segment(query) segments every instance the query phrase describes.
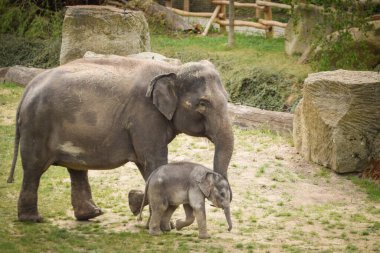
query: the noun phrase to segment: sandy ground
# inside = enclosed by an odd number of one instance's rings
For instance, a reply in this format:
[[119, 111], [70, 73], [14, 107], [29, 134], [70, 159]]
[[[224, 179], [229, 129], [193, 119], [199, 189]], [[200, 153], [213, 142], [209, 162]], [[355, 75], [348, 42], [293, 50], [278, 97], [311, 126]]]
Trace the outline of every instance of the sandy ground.
[[[227, 232], [227, 225], [222, 210], [207, 205], [207, 217], [209, 232], [220, 243], [229, 251], [241, 250], [271, 252], [307, 252], [314, 251], [339, 252], [343, 251], [354, 252], [380, 252], [380, 204], [368, 200], [366, 194], [353, 184], [346, 177], [338, 176], [328, 170], [317, 165], [306, 162], [297, 154], [289, 139], [262, 132], [242, 130], [235, 128], [236, 145], [229, 171], [229, 176], [233, 194], [232, 210], [234, 227], [231, 232]], [[144, 182], [136, 167], [131, 163], [117, 169], [108, 171], [90, 171], [90, 180], [93, 187], [104, 185], [111, 187], [110, 194], [112, 199], [120, 199], [115, 206], [104, 200], [97, 204], [107, 213], [94, 220], [112, 231], [141, 231], [147, 219], [148, 208], [144, 208], [144, 222], [138, 222], [127, 208], [127, 193], [132, 189], [144, 189]], [[170, 145], [170, 161], [180, 161], [184, 160], [197, 162], [212, 168], [213, 145], [204, 139], [180, 135]], [[55, 221], [58, 225], [68, 228], [80, 225], [73, 217], [73, 213], [70, 209], [67, 213], [68, 219]], [[194, 224], [177, 233], [193, 235], [197, 235], [197, 225]], [[184, 216], [184, 211], [180, 208], [174, 213], [174, 219]], [[95, 193], [95, 201], [102, 198], [101, 193]]]

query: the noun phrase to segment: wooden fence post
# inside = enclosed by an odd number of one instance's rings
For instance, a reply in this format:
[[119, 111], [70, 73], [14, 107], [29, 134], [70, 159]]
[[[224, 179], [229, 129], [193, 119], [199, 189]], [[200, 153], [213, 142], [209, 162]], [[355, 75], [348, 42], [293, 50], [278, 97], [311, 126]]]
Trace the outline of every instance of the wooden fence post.
[[[272, 18], [272, 10], [270, 6], [265, 6], [264, 11], [264, 19], [266, 20], [270, 20], [271, 22]], [[268, 26], [268, 29], [266, 31], [266, 37], [269, 38], [273, 38], [273, 26]], [[268, 0], [269, 3], [272, 0]]]
[[172, 0], [165, 0], [165, 5], [166, 7], [170, 7], [171, 9], [172, 5]]
[[[218, 19], [219, 18], [221, 20], [226, 20], [226, 6], [224, 5], [222, 5], [221, 8], [219, 15]], [[219, 24], [220, 26], [220, 32], [225, 33], [226, 31], [226, 26], [221, 24]]]
[[184, 0], [183, 5], [183, 10], [185, 11], [189, 11], [190, 9], [190, 4], [189, 0]]
[[214, 11], [206, 26], [206, 27], [202, 34], [204, 36], [206, 36], [215, 18], [216, 18], [220, 11], [221, 7], [221, 5], [217, 5], [217, 6]]
[[234, 4], [234, 0], [229, 0], [229, 25], [228, 42], [228, 47], [230, 48], [234, 47], [235, 42], [234, 31], [235, 13]]
[[255, 11], [255, 17], [258, 19], [260, 19], [261, 14], [261, 10], [258, 8], [256, 8]]

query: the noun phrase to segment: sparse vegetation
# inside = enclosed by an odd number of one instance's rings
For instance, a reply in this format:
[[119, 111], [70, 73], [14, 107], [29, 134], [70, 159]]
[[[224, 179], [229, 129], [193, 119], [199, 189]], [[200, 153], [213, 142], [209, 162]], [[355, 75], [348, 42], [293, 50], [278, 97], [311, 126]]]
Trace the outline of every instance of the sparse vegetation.
[[364, 179], [353, 176], [354, 177], [350, 177], [351, 181], [355, 184], [361, 187], [367, 194], [370, 199], [374, 201], [380, 202], [380, 184], [370, 179]]

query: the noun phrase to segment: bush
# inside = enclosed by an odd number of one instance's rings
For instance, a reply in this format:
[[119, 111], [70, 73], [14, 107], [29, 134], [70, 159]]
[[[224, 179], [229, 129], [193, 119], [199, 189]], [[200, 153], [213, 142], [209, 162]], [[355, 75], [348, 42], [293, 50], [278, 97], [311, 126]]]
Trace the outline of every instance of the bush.
[[29, 39], [27, 38], [9, 34], [0, 34], [0, 41], [3, 41], [0, 44], [0, 66], [7, 66], [20, 65], [37, 67], [46, 68], [53, 67], [59, 65], [59, 61], [61, 38], [54, 38], [49, 40], [33, 39]]
[[3, 41], [0, 45], [0, 66], [9, 66], [17, 64], [22, 65], [46, 68], [59, 65], [59, 59], [61, 39], [61, 32], [63, 19], [64, 15], [62, 10], [58, 11], [50, 10], [52, 6], [56, 9], [57, 5], [54, 0], [43, 0], [35, 2], [30, 0], [25, 0], [13, 1], [5, 0], [0, 2], [0, 41]]
[[[359, 32], [365, 34], [373, 29], [372, 25], [368, 22], [371, 16], [379, 12], [378, 4], [370, 0], [366, 1], [358, 0], [308, 0], [307, 3], [311, 4], [315, 4], [323, 7], [323, 21], [319, 23], [315, 32], [316, 39], [313, 46], [317, 51], [313, 58], [313, 64], [319, 71], [340, 69], [341, 68], [345, 69], [360, 70], [373, 69], [379, 62], [378, 52], [364, 41], [355, 40], [350, 30], [352, 28], [357, 28]], [[292, 0], [283, 0], [289, 3], [298, 4], [300, 0], [290, 1]], [[326, 34], [326, 31], [330, 31], [331, 35]], [[297, 19], [294, 13], [292, 18]]]
[[226, 82], [227, 89], [230, 95], [230, 99], [234, 102], [245, 104], [263, 109], [277, 111], [290, 111], [296, 101], [293, 98], [292, 104], [287, 104], [288, 97], [292, 94], [300, 94], [299, 89], [298, 91], [293, 89], [293, 83], [297, 83], [292, 77], [279, 73], [270, 72], [270, 71], [258, 68], [250, 70], [250, 73], [235, 73], [234, 77]]

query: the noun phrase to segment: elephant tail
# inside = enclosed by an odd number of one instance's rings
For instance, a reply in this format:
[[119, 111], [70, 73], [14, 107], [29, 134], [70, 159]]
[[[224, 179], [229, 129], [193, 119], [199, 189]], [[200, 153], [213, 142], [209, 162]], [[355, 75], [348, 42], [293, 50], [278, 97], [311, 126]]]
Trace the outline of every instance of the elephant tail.
[[142, 221], [142, 213], [144, 208], [144, 204], [147, 196], [147, 192], [149, 184], [149, 181], [150, 177], [149, 177], [146, 183], [144, 194], [140, 209], [138, 220], [138, 221]]
[[17, 161], [19, 146], [20, 139], [19, 120], [19, 114], [22, 101], [21, 101], [17, 110], [16, 119], [15, 133], [14, 148], [13, 160], [12, 163], [9, 176], [7, 180], [7, 183], [11, 183], [14, 182], [14, 174]]
[[158, 170], [156, 170], [152, 172], [148, 178], [146, 182], [145, 191], [144, 190], [144, 195], [141, 205], [139, 214], [138, 221], [142, 221], [142, 214], [145, 204], [144, 206], [145, 202], [146, 198], [147, 200], [147, 193], [149, 185], [149, 183], [152, 177], [155, 173]]

